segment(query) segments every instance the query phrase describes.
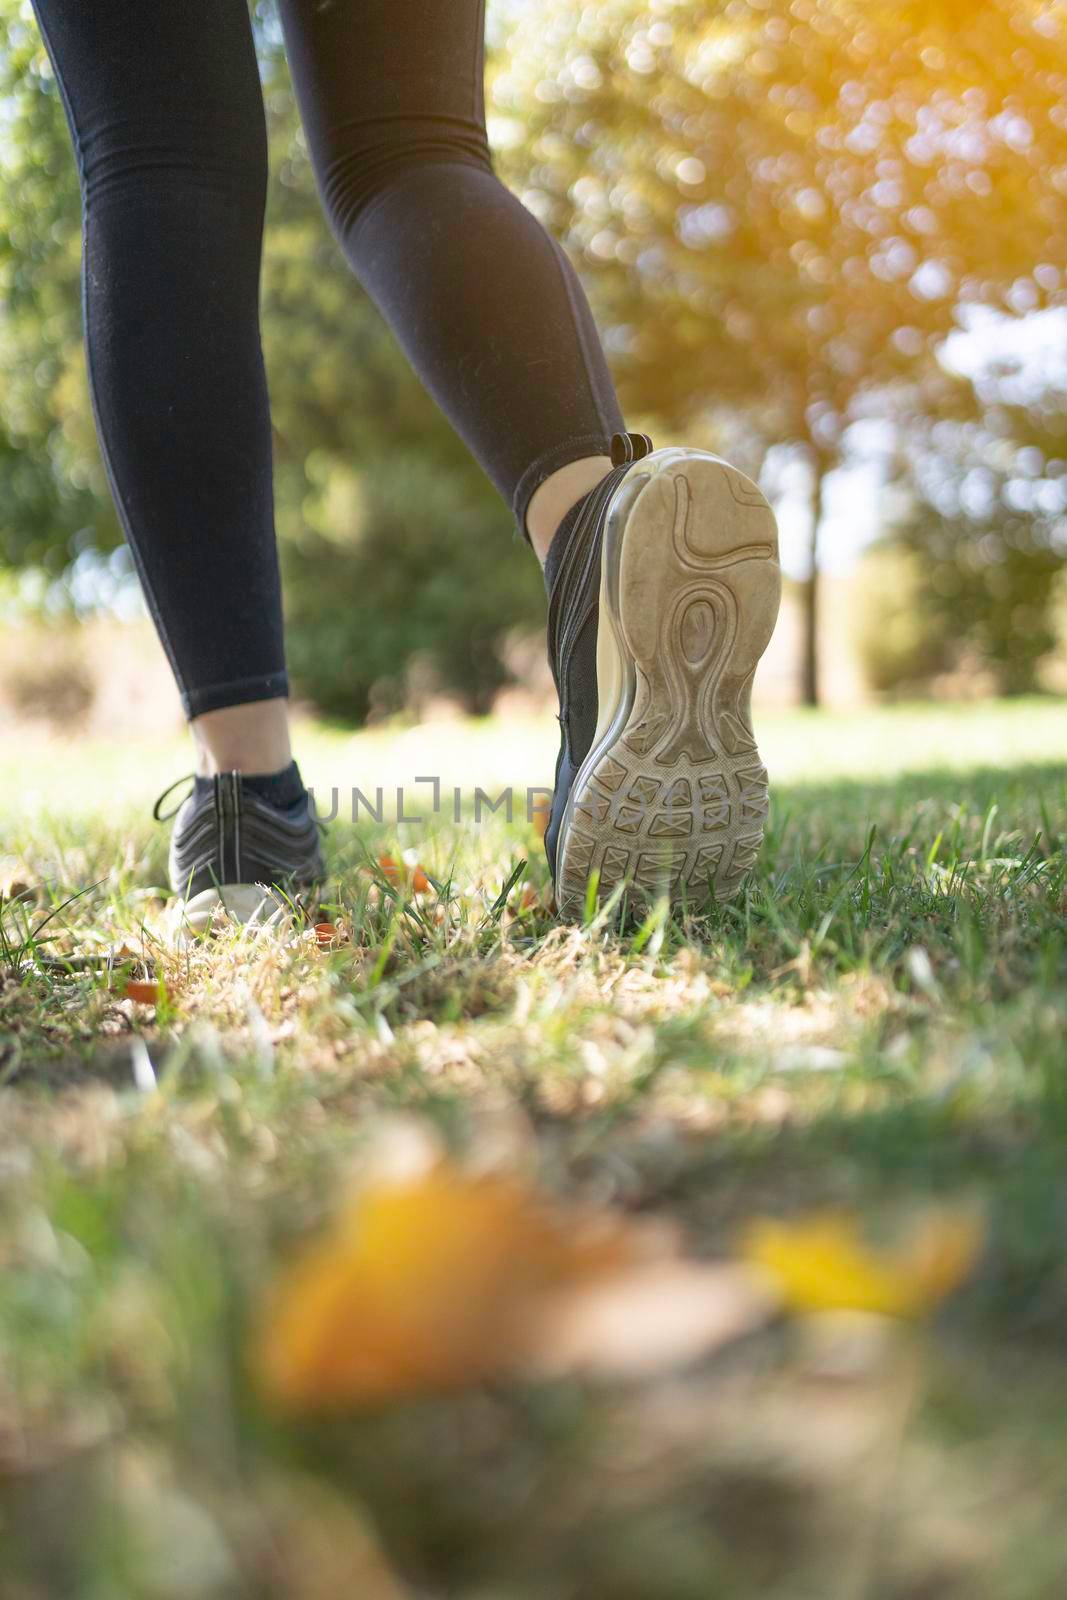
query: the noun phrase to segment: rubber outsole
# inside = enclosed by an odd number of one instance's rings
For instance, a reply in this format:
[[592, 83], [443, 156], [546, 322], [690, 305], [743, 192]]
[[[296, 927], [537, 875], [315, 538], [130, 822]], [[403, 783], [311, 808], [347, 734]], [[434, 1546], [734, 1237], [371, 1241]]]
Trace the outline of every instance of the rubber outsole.
[[204, 937], [212, 931], [220, 908], [231, 921], [237, 924], [262, 928], [287, 926], [293, 918], [293, 907], [288, 901], [263, 885], [235, 884], [204, 890], [189, 899], [176, 902], [170, 913], [170, 937], [176, 942]]
[[557, 853], [557, 905], [564, 918], [582, 916], [594, 874], [600, 899], [624, 883], [639, 903], [662, 897], [697, 910], [710, 899], [733, 899], [760, 849], [768, 806], [767, 774], [757, 752], [749, 711], [752, 679], [778, 619], [781, 586], [775, 518], [761, 490], [740, 471], [706, 451], [665, 448], [637, 462], [619, 485], [607, 514], [603, 546], [597, 658], [599, 714], [594, 744], [576, 776], [562, 822]]

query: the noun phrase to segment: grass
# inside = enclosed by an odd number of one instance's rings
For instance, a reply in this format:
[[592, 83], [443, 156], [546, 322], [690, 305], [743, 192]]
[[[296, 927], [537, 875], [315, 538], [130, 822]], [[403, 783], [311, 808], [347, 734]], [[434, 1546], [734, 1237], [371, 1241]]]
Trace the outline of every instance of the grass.
[[[1041, 701], [764, 718], [761, 745], [777, 783], [760, 867], [737, 904], [678, 922], [656, 911], [632, 926], [602, 914], [576, 930], [554, 925], [538, 838], [520, 813], [523, 788], [551, 771], [551, 724], [360, 733], [306, 728], [303, 767], [318, 791], [384, 788], [387, 820], [331, 828], [329, 906], [341, 942], [221, 940], [180, 954], [159, 943], [166, 834], [147, 819], [151, 798], [184, 764], [180, 745], [21, 747], [0, 768], [6, 883], [0, 930], [0, 1591], [15, 1597], [314, 1597], [356, 1593], [374, 1600], [702, 1600], [722, 1596], [1044, 1597], [1061, 1591], [1067, 1571], [1064, 1323], [1067, 1291], [1067, 706]], [[731, 1254], [750, 1219], [833, 1207], [884, 1233], [931, 1198], [980, 1208], [987, 1228], [982, 1265], [922, 1343], [920, 1397], [904, 1418], [899, 1359], [816, 1348], [809, 1335], [779, 1327], [691, 1370], [640, 1384], [504, 1384], [407, 1402], [324, 1426], [278, 1424], [251, 1391], [241, 1357], [265, 1284], [296, 1241], [320, 1224], [399, 1114], [467, 1158], [503, 1143], [551, 1192], [680, 1222], [699, 1255]], [[516, 783], [518, 816], [455, 825], [449, 791]], [[395, 822], [396, 784], [425, 809], [427, 772], [441, 776], [445, 809], [415, 824]], [[376, 864], [409, 852], [434, 885], [419, 896]], [[126, 979], [151, 975], [164, 983], [156, 1007], [124, 998]]]

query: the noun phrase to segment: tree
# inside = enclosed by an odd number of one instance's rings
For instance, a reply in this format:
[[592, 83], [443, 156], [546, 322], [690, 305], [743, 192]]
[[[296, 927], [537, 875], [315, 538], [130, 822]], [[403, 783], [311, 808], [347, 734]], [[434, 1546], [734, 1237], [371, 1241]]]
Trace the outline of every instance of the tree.
[[994, 676], [1002, 693], [1029, 693], [1037, 686], [1040, 664], [1056, 643], [1053, 609], [1054, 580], [1067, 563], [1067, 397], [1051, 394], [1032, 396], [1027, 404], [1007, 403], [1002, 395], [1015, 387], [1009, 379], [991, 384], [984, 405], [977, 401], [973, 420], [943, 419], [926, 436], [906, 438], [901, 457], [901, 477], [911, 491], [910, 509], [892, 535], [895, 545], [921, 559], [925, 579], [918, 601], [929, 635], [957, 641]]
[[33, 20], [15, 0], [2, 0], [0, 7], [0, 100], [5, 108], [3, 140], [0, 144], [0, 559], [10, 565], [36, 564], [57, 575], [72, 560], [78, 541], [91, 532], [103, 547], [116, 543], [118, 532], [95, 439], [85, 384], [80, 321], [80, 227], [77, 177], [59, 94]]
[[935, 353], [964, 305], [979, 302], [1019, 313], [1065, 301], [1067, 286], [1058, 265], [1067, 228], [1067, 133], [1064, 14], [1036, 0], [910, 0], [729, 0], [699, 8], [674, 0], [606, 0], [597, 7], [558, 0], [518, 13], [492, 100], [509, 140], [506, 166], [529, 203], [580, 260], [606, 332], [625, 406], [671, 430], [700, 428], [724, 408], [740, 413], [762, 443], [803, 449], [810, 466], [812, 530], [802, 682], [805, 701], [817, 701], [818, 539], [826, 475], [842, 463], [848, 425], [900, 384], [915, 398], [939, 393]]

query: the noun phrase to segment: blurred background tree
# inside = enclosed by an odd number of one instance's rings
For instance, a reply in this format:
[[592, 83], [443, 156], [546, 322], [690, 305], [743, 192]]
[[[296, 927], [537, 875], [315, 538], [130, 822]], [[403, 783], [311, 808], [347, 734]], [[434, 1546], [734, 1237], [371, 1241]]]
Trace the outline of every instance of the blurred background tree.
[[1056, 644], [1056, 579], [1067, 555], [1064, 514], [1067, 504], [1067, 408], [1048, 396], [1033, 405], [975, 404], [976, 418], [939, 420], [923, 437], [910, 439], [900, 472], [910, 491], [907, 508], [892, 538], [926, 576], [917, 599], [917, 616], [928, 639], [938, 639], [947, 666], [959, 668], [961, 652], [970, 652], [973, 667], [986, 674], [1000, 693], [1027, 693], [1037, 688], [1040, 663]]
[[753, 437], [752, 462], [776, 445], [800, 453], [808, 466], [811, 532], [801, 681], [804, 700], [817, 701], [818, 554], [827, 476], [846, 459], [851, 424], [887, 409], [887, 391], [906, 383], [912, 401], [943, 411], [945, 387], [936, 354], [964, 307], [982, 304], [1016, 315], [1065, 302], [1061, 241], [1067, 236], [1067, 129], [1063, 18], [1041, 0], [923, 0], [922, 4], [841, 0], [730, 0], [710, 8], [675, 0], [615, 0], [592, 7], [575, 0], [551, 0], [521, 13], [493, 86], [496, 110], [505, 120], [505, 168], [527, 201], [581, 262], [606, 332], [627, 409], [678, 437], [739, 412]]
[[2, 0], [0, 42], [0, 236], [0, 559], [10, 567], [38, 566], [58, 576], [88, 539], [112, 545], [119, 536], [94, 435], [85, 382], [80, 313], [80, 218], [77, 176], [58, 93], [28, 6]]
[[[490, 12], [492, 133], [500, 172], [572, 252], [592, 295], [632, 426], [730, 451], [773, 490], [784, 466], [805, 485], [809, 528], [799, 684], [803, 699], [818, 699], [819, 555], [831, 482], [849, 469], [875, 433], [886, 486], [883, 540], [895, 552], [897, 584], [922, 598], [907, 629], [915, 649], [896, 672], [882, 631], [866, 655], [874, 687], [926, 682], [963, 658], [981, 662], [1004, 687], [1032, 685], [1053, 634], [1049, 582], [1067, 554], [1062, 381], [1021, 395], [1004, 376], [979, 383], [944, 362], [945, 340], [984, 307], [1014, 320], [1067, 303], [1067, 62], [1063, 5], [1041, 0], [723, 0], [704, 6], [686, 0], [498, 0]], [[264, 279], [264, 332], [274, 409], [278, 509], [297, 690], [340, 716], [396, 705], [410, 690], [412, 671], [480, 708], [507, 677], [506, 644], [512, 629], [539, 627], [544, 608], [537, 569], [511, 536], [511, 517], [416, 380], [377, 313], [349, 275], [322, 219], [287, 79], [273, 5], [254, 8], [269, 122], [272, 174]], [[86, 395], [79, 317], [77, 181], [58, 94], [25, 0], [0, 0], [0, 559], [10, 572], [43, 572], [55, 597], [78, 601], [78, 569], [119, 544]]]
[[[415, 448], [406, 456], [395, 446], [349, 483], [354, 515], [326, 504], [320, 532], [309, 526], [282, 542], [291, 668], [297, 683], [311, 687], [319, 708], [343, 718], [416, 709], [434, 690], [452, 694], [472, 714], [485, 714], [510, 675], [503, 653], [510, 633], [537, 618], [543, 608], [543, 586], [538, 566], [525, 551], [518, 566], [497, 554], [514, 555], [495, 504], [474, 472], [442, 469], [441, 463]], [[342, 470], [316, 452], [305, 469], [314, 476], [320, 466], [334, 495], [343, 487]]]

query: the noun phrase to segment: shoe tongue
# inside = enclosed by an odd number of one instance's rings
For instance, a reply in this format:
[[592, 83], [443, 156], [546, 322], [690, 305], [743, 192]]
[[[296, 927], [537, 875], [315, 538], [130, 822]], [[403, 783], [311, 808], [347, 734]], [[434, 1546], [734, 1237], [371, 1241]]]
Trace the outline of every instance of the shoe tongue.
[[564, 516], [554, 535], [547, 554], [544, 569], [544, 577], [547, 593], [551, 596], [559, 570], [566, 552], [569, 539], [587, 501], [594, 490], [591, 490], [577, 501]]

